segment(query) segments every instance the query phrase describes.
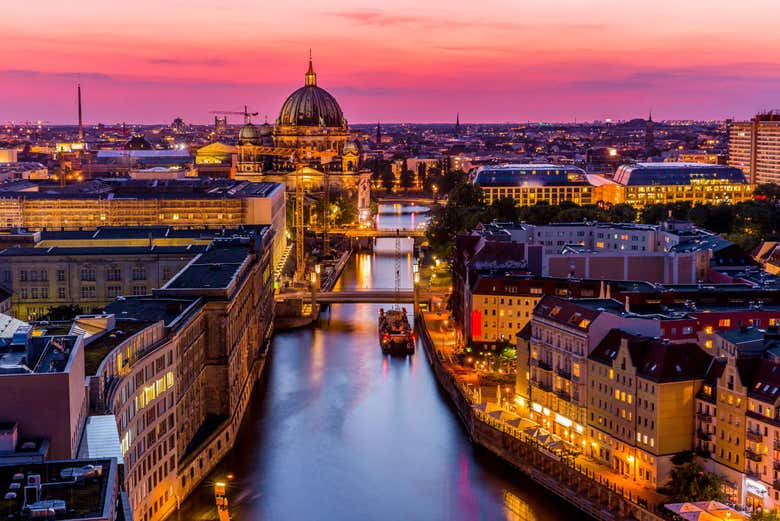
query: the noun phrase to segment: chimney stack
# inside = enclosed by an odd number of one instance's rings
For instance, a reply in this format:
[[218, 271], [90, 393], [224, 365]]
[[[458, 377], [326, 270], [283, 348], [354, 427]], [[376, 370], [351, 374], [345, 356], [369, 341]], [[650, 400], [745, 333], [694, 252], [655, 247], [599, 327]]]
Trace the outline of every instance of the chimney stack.
[[82, 118], [82, 108], [81, 91], [80, 82], [77, 86], [78, 108], [78, 125], [79, 127], [78, 132], [78, 136], [79, 142], [83, 143], [84, 139], [83, 123]]

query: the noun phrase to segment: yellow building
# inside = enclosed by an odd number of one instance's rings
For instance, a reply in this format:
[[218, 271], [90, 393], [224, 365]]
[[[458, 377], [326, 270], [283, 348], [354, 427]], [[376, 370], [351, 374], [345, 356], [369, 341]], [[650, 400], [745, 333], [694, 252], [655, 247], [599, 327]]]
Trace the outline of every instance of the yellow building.
[[595, 203], [595, 186], [590, 183], [583, 169], [567, 165], [537, 164], [509, 164], [505, 165], [479, 167], [474, 178], [474, 184], [481, 188], [485, 204], [490, 204], [494, 201], [511, 197], [519, 206], [528, 206], [542, 202], [557, 205], [565, 201], [569, 201], [579, 205], [583, 205]]
[[199, 176], [210, 177], [222, 177], [231, 178], [235, 177], [237, 151], [236, 147], [217, 142], [199, 148], [196, 152], [195, 157], [195, 164]]
[[613, 180], [622, 187], [624, 202], [636, 208], [651, 204], [663, 204], [686, 202], [692, 205], [706, 204], [736, 203], [751, 199], [754, 187], [746, 179], [744, 173], [737, 168], [726, 166], [695, 163], [641, 163], [634, 165], [623, 165], [619, 167]]
[[285, 211], [285, 192], [283, 184], [269, 182], [255, 183], [219, 179], [194, 181], [130, 181], [108, 186], [95, 182], [71, 185], [59, 190], [49, 190], [45, 192], [5, 192], [0, 195], [0, 228], [26, 228], [31, 230], [54, 229], [72, 230], [93, 229], [103, 226], [170, 226], [174, 228], [233, 228], [243, 225], [270, 225], [277, 231], [274, 246], [274, 265], [281, 257], [284, 249]]
[[694, 399], [712, 359], [694, 343], [674, 344], [632, 335], [619, 330], [612, 330], [588, 357], [589, 400], [588, 409], [589, 454], [615, 471], [646, 486], [661, 487], [667, 482], [672, 468], [671, 458], [677, 453], [692, 449], [694, 437]]
[[568, 299], [545, 295], [534, 310], [531, 322], [530, 353], [530, 372], [531, 418], [566, 440], [576, 444], [581, 449], [587, 450], [587, 442], [594, 438], [585, 431], [591, 420], [589, 416], [589, 395], [592, 383], [589, 374], [588, 356], [612, 330], [622, 330], [651, 337], [660, 335], [660, 321], [653, 317], [646, 318], [625, 312], [624, 305], [614, 299], [592, 298]]

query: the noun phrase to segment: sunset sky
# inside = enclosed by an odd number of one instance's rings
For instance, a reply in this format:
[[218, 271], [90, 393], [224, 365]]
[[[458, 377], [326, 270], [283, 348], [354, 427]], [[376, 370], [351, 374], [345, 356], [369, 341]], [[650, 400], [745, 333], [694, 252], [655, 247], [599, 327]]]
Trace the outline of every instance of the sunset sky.
[[760, 110], [780, 107], [780, 0], [477, 0], [355, 1], [181, 0], [116, 2], [103, 0], [32, 0], [5, 3], [0, 21], [4, 59], [0, 69], [0, 121], [45, 120], [60, 123], [75, 121], [75, 83], [81, 82], [85, 97], [84, 112], [86, 122], [168, 122], [178, 115], [195, 124], [214, 120], [209, 110], [237, 110], [245, 104], [274, 120], [286, 95], [302, 84], [311, 47], [319, 84], [337, 97], [349, 122], [449, 122], [460, 112], [462, 122], [559, 121], [644, 117], [651, 108], [656, 119], [702, 119], [745, 118]]

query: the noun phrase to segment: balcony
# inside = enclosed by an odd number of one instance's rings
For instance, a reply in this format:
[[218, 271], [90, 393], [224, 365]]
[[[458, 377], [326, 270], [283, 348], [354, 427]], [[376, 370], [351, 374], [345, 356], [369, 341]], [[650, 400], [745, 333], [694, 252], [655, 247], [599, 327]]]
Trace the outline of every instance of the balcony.
[[556, 368], [556, 374], [561, 377], [571, 380], [571, 370], [566, 368], [561, 367], [557, 367], [559, 368]]
[[762, 457], [763, 455], [753, 451], [749, 449], [745, 449], [745, 457], [750, 460], [756, 462], [760, 462], [762, 461]]
[[773, 467], [775, 471], [780, 471], [780, 461], [774, 460], [773, 463]]
[[702, 429], [698, 429], [697, 432], [697, 438], [704, 441], [711, 441], [712, 439], [712, 432], [703, 431]]
[[571, 397], [570, 393], [565, 391], [565, 390], [560, 389], [556, 389], [554, 392], [559, 398], [564, 400], [567, 401], [571, 401]]
[[763, 441], [763, 437], [759, 431], [756, 431], [748, 429], [747, 431], [746, 429], [746, 438], [750, 441], [760, 443]]
[[698, 412], [697, 415], [698, 419], [704, 423], [712, 423], [713, 419], [712, 415], [709, 414], [704, 412]]
[[548, 371], [552, 371], [552, 364], [548, 362], [541, 360], [537, 360], [537, 364], [539, 368]]

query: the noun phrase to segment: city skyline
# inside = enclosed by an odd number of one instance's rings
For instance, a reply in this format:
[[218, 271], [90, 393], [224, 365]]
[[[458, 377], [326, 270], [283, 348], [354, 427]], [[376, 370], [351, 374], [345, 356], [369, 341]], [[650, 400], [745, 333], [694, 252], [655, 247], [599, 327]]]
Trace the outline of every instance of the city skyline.
[[205, 10], [201, 2], [171, 2], [159, 6], [146, 1], [116, 6], [87, 0], [76, 11], [49, 1], [8, 6], [9, 14], [0, 25], [6, 35], [9, 61], [0, 70], [0, 96], [7, 101], [0, 110], [0, 121], [47, 121], [61, 125], [75, 122], [75, 84], [83, 84], [85, 122], [163, 123], [179, 116], [192, 123], [211, 123], [210, 110], [237, 110], [246, 104], [273, 123], [288, 92], [302, 84], [310, 47], [320, 84], [340, 100], [350, 123], [385, 121], [417, 123], [452, 122], [458, 112], [462, 122], [578, 121], [646, 117], [651, 109], [656, 119], [747, 119], [756, 112], [780, 106], [776, 93], [780, 84], [780, 52], [770, 25], [780, 6], [768, 0], [752, 0], [739, 5], [720, 0], [702, 7], [665, 0], [627, 6], [608, 0], [553, 0], [540, 7], [499, 0], [448, 10], [442, 2], [429, 2], [423, 7], [405, 1], [388, 8], [377, 2], [362, 4], [347, 0], [312, 6], [298, 1], [259, 7], [243, 0], [227, 2], [219, 11]]

